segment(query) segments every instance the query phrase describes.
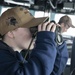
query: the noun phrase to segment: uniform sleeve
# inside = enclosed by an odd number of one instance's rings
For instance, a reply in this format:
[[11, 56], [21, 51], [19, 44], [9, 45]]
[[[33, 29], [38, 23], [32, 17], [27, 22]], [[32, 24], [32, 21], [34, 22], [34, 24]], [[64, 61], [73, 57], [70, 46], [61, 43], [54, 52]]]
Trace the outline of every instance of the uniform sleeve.
[[29, 61], [26, 63], [24, 64], [26, 64], [24, 68], [25, 68], [25, 71], [26, 75], [28, 74], [29, 75], [33, 74], [34, 75], [50, 75], [50, 73], [51, 73], [53, 69], [56, 56], [56, 51], [54, 39], [55, 38], [55, 34], [51, 32], [39, 32], [37, 35], [36, 45], [34, 49], [32, 51]]
[[[32, 52], [30, 56], [30, 60], [29, 58], [27, 62], [25, 59], [24, 63], [20, 62], [22, 61], [22, 56], [21, 58], [20, 53], [17, 53], [17, 54], [16, 58], [12, 57], [12, 56], [5, 53], [6, 54], [2, 56], [6, 57], [8, 58], [4, 60], [4, 59], [2, 60], [6, 62], [4, 63], [5, 62], [1, 63], [3, 65], [0, 65], [0, 67], [5, 67], [1, 69], [0, 70], [0, 74], [3, 75], [50, 75], [53, 69], [56, 56], [57, 51], [55, 46], [54, 37], [55, 39], [55, 34], [52, 32], [42, 31], [44, 32], [38, 32], [37, 35], [36, 45], [34, 49], [33, 48]], [[3, 71], [5, 72], [2, 72]]]
[[53, 73], [52, 71], [51, 75], [61, 75], [61, 74], [64, 70], [65, 69], [68, 58], [68, 52], [67, 47], [65, 42], [63, 42], [63, 44], [58, 46], [57, 49], [57, 54], [54, 66]]

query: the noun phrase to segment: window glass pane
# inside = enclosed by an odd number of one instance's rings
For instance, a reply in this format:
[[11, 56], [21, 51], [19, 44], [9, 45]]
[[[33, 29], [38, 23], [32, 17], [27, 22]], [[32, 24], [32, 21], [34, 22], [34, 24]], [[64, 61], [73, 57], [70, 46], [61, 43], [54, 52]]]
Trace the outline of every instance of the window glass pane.
[[50, 16], [50, 13], [41, 11], [35, 11], [35, 17], [43, 17]]

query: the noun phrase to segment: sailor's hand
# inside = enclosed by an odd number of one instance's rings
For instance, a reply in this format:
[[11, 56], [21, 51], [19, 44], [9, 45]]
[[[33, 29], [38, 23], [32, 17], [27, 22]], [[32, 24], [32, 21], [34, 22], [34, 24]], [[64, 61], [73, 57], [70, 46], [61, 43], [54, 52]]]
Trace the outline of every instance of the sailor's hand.
[[54, 23], [46, 22], [47, 23], [40, 24], [38, 27], [38, 32], [43, 31], [48, 31], [55, 32], [56, 28], [56, 25]]

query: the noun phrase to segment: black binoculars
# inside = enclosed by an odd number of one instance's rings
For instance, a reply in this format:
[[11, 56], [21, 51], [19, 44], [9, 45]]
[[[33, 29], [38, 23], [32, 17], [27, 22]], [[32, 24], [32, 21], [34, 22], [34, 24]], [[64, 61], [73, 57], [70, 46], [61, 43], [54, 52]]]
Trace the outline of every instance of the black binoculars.
[[[34, 38], [35, 36], [38, 31], [38, 26], [34, 26], [36, 27], [32, 27], [31, 26], [30, 31], [32, 34]], [[61, 27], [60, 26], [56, 26], [55, 34], [56, 33], [60, 33], [61, 31]], [[57, 23], [53, 20], [49, 22], [52, 23], [56, 24]], [[48, 21], [49, 19], [48, 17], [44, 23]]]

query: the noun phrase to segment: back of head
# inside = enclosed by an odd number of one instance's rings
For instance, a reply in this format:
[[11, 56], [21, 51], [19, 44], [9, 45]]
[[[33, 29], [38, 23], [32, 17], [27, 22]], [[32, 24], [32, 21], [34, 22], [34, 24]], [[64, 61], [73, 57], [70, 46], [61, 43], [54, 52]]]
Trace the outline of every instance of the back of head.
[[62, 16], [59, 21], [58, 23], [61, 24], [61, 23], [68, 24], [72, 24], [71, 18], [69, 16], [65, 15], [66, 16]]

